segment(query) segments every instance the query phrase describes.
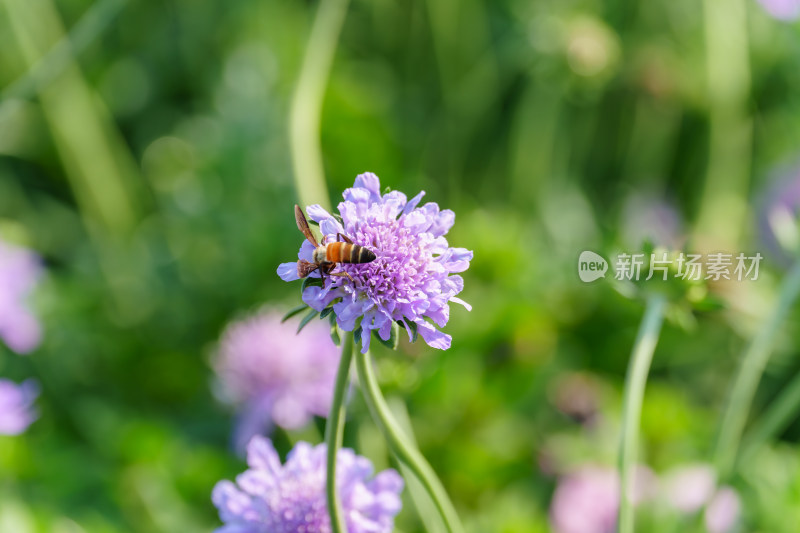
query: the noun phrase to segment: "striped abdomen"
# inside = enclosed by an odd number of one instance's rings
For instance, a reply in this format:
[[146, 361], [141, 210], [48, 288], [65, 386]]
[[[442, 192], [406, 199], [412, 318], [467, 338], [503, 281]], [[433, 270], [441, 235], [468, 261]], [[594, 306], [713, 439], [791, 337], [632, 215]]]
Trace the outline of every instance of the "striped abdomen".
[[345, 242], [334, 242], [326, 245], [326, 261], [337, 263], [353, 263], [355, 264], [368, 263], [374, 260], [376, 256], [373, 252], [366, 248], [357, 244], [353, 244]]

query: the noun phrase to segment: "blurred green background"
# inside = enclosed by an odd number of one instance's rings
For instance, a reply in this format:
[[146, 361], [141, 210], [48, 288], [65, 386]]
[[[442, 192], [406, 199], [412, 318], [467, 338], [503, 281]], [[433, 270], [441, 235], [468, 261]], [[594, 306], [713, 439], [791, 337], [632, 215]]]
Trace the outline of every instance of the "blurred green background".
[[[396, 355], [378, 347], [379, 372], [387, 395], [406, 402], [419, 444], [447, 486], [470, 532], [549, 532], [548, 509], [558, 473], [584, 463], [614, 465], [623, 378], [643, 305], [620, 294], [610, 282], [580, 283], [575, 267], [580, 251], [638, 250], [630, 206], [646, 214], [669, 205], [691, 249], [766, 252], [755, 227], [758, 192], [795, 161], [800, 143], [800, 32], [796, 23], [775, 21], [754, 1], [479, 0], [327, 1], [347, 9], [340, 37], [322, 45], [335, 56], [328, 80], [323, 69], [317, 88], [324, 91], [319, 134], [328, 198], [334, 202], [359, 172], [374, 171], [386, 186], [426, 198], [458, 213], [449, 243], [475, 251], [462, 296], [475, 310], [455, 309], [446, 329], [454, 343], [446, 353], [404, 342]], [[316, 153], [290, 144], [290, 109], [319, 2], [247, 1], [4, 0], [0, 5], [0, 236], [40, 252], [48, 272], [33, 301], [46, 329], [43, 346], [26, 358], [0, 347], [0, 374], [18, 381], [32, 376], [41, 383], [40, 418], [20, 437], [0, 437], [0, 530], [11, 532], [206, 532], [220, 524], [209, 496], [215, 482], [244, 470], [230, 446], [232, 413], [212, 396], [210, 358], [226, 322], [267, 302], [288, 308], [297, 303], [298, 287], [277, 278], [276, 265], [293, 258], [300, 240], [290, 209], [296, 201], [291, 150], [311, 159]], [[727, 309], [665, 324], [645, 398], [641, 457], [657, 474], [687, 462], [710, 462], [718, 419], [740, 352], [765, 314], [783, 271], [768, 254], [757, 282], [712, 287]], [[733, 481], [743, 500], [741, 531], [795, 532], [800, 519], [800, 424], [794, 423], [739, 470]], [[756, 397], [754, 420], [799, 369], [797, 313], [786, 325]], [[383, 468], [392, 464], [358, 394], [353, 396], [345, 441]], [[578, 375], [593, 423], [576, 423], [561, 388]], [[282, 453], [299, 439], [320, 440], [322, 422], [305, 430], [272, 434]], [[407, 496], [398, 531], [425, 531]], [[699, 521], [689, 518], [645, 531], [703, 531]]]

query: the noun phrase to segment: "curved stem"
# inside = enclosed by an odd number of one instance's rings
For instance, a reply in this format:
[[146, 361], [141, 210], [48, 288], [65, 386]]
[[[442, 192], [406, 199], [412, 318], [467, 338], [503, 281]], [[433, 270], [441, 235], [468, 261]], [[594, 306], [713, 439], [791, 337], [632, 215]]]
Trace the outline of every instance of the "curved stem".
[[738, 374], [731, 390], [728, 404], [722, 418], [715, 456], [715, 461], [720, 477], [726, 479], [734, 469], [739, 443], [754, 395], [774, 345], [778, 329], [785, 320], [800, 291], [800, 260], [796, 261], [781, 285], [777, 304], [748, 347], [742, 359]]
[[327, 449], [326, 472], [326, 501], [331, 520], [332, 533], [347, 533], [346, 525], [343, 519], [336, 482], [336, 459], [343, 440], [345, 417], [345, 398], [354, 345], [352, 332], [345, 332], [341, 339], [342, 347], [341, 357], [336, 377], [333, 400], [325, 428], [325, 440]]
[[297, 86], [292, 99], [289, 120], [289, 126], [291, 153], [299, 201], [303, 205], [319, 204], [328, 209], [329, 199], [325, 182], [320, 141], [320, 120], [323, 98], [340, 33], [346, 14], [349, 0], [321, 0], [309, 38]]
[[623, 421], [619, 461], [620, 467], [620, 507], [618, 533], [633, 533], [634, 529], [633, 507], [629, 497], [633, 478], [633, 471], [636, 461], [641, 412], [645, 387], [649, 370], [662, 325], [666, 300], [662, 294], [654, 294], [649, 297], [643, 319], [639, 329], [630, 360], [626, 378], [623, 403]]
[[463, 527], [445, 490], [432, 468], [422, 455], [410, 442], [392, 415], [388, 406], [381, 393], [372, 369], [369, 352], [366, 354], [356, 353], [356, 367], [360, 384], [366, 403], [375, 422], [396, 458], [409, 468], [419, 480], [431, 498], [449, 533], [463, 533]]
[[800, 374], [797, 374], [791, 382], [786, 386], [777, 399], [772, 402], [768, 408], [744, 438], [741, 446], [742, 450], [739, 461], [743, 464], [747, 464], [755, 455], [763, 444], [780, 433], [788, 427], [792, 421], [796, 419], [797, 414], [800, 409]]

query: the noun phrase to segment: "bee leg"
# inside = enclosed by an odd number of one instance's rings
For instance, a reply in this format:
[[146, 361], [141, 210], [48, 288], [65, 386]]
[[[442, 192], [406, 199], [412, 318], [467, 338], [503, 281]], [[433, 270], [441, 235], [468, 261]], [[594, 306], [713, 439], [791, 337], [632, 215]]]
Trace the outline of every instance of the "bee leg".
[[326, 274], [329, 279], [332, 274], [331, 271], [334, 265], [331, 263], [325, 263], [319, 267], [320, 276], [321, 276], [323, 284], [323, 289], [325, 287]]
[[355, 281], [352, 277], [348, 272], [338, 272], [334, 273], [330, 273], [329, 276], [343, 277], [347, 277], [351, 282], [355, 283]]

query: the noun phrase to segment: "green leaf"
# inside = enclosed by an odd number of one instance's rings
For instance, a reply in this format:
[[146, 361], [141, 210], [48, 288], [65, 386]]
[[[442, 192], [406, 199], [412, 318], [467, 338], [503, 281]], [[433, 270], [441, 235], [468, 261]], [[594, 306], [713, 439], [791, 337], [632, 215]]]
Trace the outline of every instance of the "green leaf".
[[357, 328], [359, 329], [354, 329], [353, 333], [354, 337], [354, 341], [356, 345], [361, 345], [362, 343], [362, 335], [363, 331], [361, 327]]
[[311, 225], [319, 226], [319, 223], [316, 221], [311, 219], [307, 219], [308, 224]]
[[298, 334], [318, 313], [317, 311], [312, 309], [306, 316], [304, 316], [299, 325], [297, 331]]
[[320, 318], [323, 319], [329, 315], [333, 312], [333, 308], [331, 305], [330, 307], [326, 307], [320, 314]]
[[315, 285], [322, 286], [322, 279], [314, 277], [306, 277], [303, 281], [301, 288], [301, 293], [304, 292], [307, 287]]
[[418, 331], [417, 324], [413, 322], [405, 322], [408, 326], [412, 333], [412, 337], [411, 341], [412, 343], [417, 341], [418, 337]]
[[340, 346], [341, 340], [338, 332], [338, 328], [335, 323], [331, 326], [330, 334], [333, 342], [336, 346]]
[[298, 314], [307, 308], [308, 308], [308, 304], [302, 304], [293, 308], [285, 314], [281, 320], [281, 324], [290, 318]]
[[379, 342], [388, 348], [392, 350], [397, 350], [399, 343], [399, 325], [396, 321], [392, 325], [391, 331], [389, 339], [385, 340], [380, 337], [377, 330], [372, 330], [375, 337]]

